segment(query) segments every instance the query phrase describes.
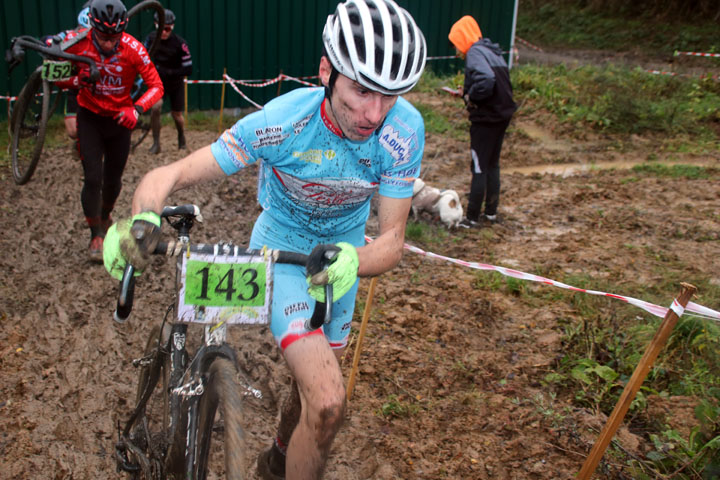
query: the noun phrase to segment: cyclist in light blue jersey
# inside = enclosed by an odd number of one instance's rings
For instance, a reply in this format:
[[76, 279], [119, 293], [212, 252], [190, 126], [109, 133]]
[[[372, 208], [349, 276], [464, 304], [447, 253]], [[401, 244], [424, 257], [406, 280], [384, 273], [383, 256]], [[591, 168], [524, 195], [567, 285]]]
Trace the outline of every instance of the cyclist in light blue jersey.
[[[323, 87], [297, 89], [268, 103], [263, 109], [240, 120], [213, 143], [176, 162], [149, 172], [138, 185], [132, 202], [133, 217], [124, 224], [144, 221], [160, 226], [159, 214], [168, 196], [184, 187], [234, 174], [253, 164], [259, 164], [258, 200], [263, 209], [254, 226], [250, 244], [251, 248], [267, 247], [309, 253], [321, 245], [331, 245], [338, 252], [325, 274], [309, 278], [302, 267], [275, 265], [271, 329], [294, 378], [292, 393], [284, 406], [277, 438], [271, 448], [259, 455], [258, 470], [263, 478], [320, 478], [333, 440], [344, 419], [345, 393], [339, 359], [348, 340], [359, 276], [376, 276], [393, 268], [402, 258], [405, 228], [412, 197], [413, 183], [419, 173], [424, 145], [424, 125], [420, 113], [398, 95], [408, 92], [419, 80], [427, 57], [424, 37], [409, 14], [391, 0], [346, 0], [328, 17], [323, 33], [325, 52], [320, 61], [319, 74]], [[123, 246], [130, 239], [128, 228], [113, 226], [105, 241], [105, 266], [116, 277], [127, 260], [142, 266], [144, 259]], [[334, 293], [333, 320], [314, 332], [305, 327], [316, 300], [324, 301], [323, 283], [332, 283]], [[364, 236], [372, 196], [378, 195], [379, 236], [366, 246]]]

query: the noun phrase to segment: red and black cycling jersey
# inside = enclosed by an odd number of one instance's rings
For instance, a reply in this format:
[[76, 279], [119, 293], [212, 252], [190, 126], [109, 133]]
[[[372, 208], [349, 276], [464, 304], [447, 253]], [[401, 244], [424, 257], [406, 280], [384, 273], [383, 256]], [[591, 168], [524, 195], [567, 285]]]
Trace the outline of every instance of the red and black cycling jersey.
[[[193, 70], [192, 59], [189, 47], [184, 39], [175, 33], [171, 33], [168, 38], [159, 42], [157, 49], [153, 55], [153, 61], [162, 80], [167, 89], [176, 88], [184, 84], [184, 77], [190, 76]], [[154, 43], [156, 36], [156, 32], [151, 32], [146, 38], [144, 43], [146, 48]]]
[[[100, 53], [92, 40], [92, 31], [80, 33], [72, 33], [66, 38], [66, 43], [72, 43], [76, 35], [86, 35], [68, 47], [65, 52], [88, 57], [95, 61], [100, 72], [100, 77], [93, 88], [81, 88], [78, 95], [78, 104], [94, 113], [104, 116], [115, 116], [124, 107], [136, 105], [147, 111], [163, 96], [163, 84], [143, 44], [128, 33], [123, 33], [118, 45], [112, 55], [106, 58]], [[148, 89], [136, 103], [129, 96], [137, 74], [140, 74]], [[83, 63], [75, 63], [80, 78], [89, 75], [89, 66]], [[63, 82], [58, 82], [58, 86], [65, 88], [74, 88], [71, 79]]]

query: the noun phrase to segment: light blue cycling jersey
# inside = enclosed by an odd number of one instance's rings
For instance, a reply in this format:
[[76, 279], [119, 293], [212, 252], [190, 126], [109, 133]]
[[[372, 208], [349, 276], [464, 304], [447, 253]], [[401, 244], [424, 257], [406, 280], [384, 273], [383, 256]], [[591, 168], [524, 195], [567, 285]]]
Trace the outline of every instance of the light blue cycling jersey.
[[[259, 162], [258, 200], [264, 209], [255, 224], [250, 243], [251, 248], [267, 247], [305, 253], [309, 253], [315, 245], [345, 241], [357, 246], [364, 245], [365, 225], [369, 215], [371, 198], [376, 191], [385, 196], [395, 198], [412, 197], [413, 183], [419, 172], [424, 145], [424, 127], [421, 115], [401, 97], [389, 112], [383, 125], [364, 142], [355, 142], [341, 137], [323, 112], [324, 88], [305, 88], [295, 90], [268, 103], [265, 108], [242, 119], [224, 133], [211, 147], [214, 157], [224, 172], [230, 175], [247, 166]], [[306, 329], [305, 320], [310, 317], [315, 301], [308, 295], [304, 268], [292, 265], [277, 264], [275, 268], [272, 307], [271, 330], [278, 344], [283, 350], [297, 339], [317, 333]], [[331, 348], [342, 348], [347, 344], [358, 285], [357, 281], [348, 293], [334, 302], [332, 320], [322, 328]]]
[[211, 147], [213, 155], [224, 172], [229, 175], [260, 160], [258, 199], [264, 211], [257, 221], [253, 234], [253, 244], [308, 253], [317, 243], [335, 243], [343, 239], [357, 246], [364, 244], [363, 235], [370, 208], [370, 199], [376, 191], [385, 196], [395, 198], [407, 198], [412, 196], [413, 183], [419, 172], [424, 145], [424, 125], [420, 113], [401, 97], [389, 112], [383, 125], [368, 140], [356, 142], [337, 136], [321, 111], [324, 94], [324, 88], [301, 88], [272, 100], [262, 110], [246, 116], [225, 132]]

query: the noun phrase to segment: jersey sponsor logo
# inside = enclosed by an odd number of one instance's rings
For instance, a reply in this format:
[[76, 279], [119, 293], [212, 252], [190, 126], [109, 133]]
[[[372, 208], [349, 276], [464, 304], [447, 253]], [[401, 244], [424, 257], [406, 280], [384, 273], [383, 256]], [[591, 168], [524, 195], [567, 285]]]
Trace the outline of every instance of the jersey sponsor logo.
[[247, 148], [242, 138], [231, 134], [227, 129], [221, 136], [222, 144], [225, 150], [228, 154], [233, 164], [239, 168], [242, 168], [247, 166], [249, 162], [249, 155], [247, 151]]
[[371, 197], [378, 187], [378, 182], [368, 182], [364, 180], [343, 178], [335, 179], [326, 177], [306, 179], [299, 178], [273, 167], [273, 172], [278, 181], [286, 188], [288, 196], [295, 202], [306, 206], [311, 209], [315, 209], [317, 214], [322, 214], [324, 210], [339, 206], [346, 207], [352, 207], [363, 203]]
[[302, 311], [308, 311], [310, 308], [307, 302], [298, 302], [287, 306], [284, 310], [284, 315], [289, 316], [295, 313]]
[[293, 151], [292, 156], [306, 163], [313, 163], [318, 165], [322, 165], [322, 151], [318, 149], [311, 149], [304, 152]]
[[392, 186], [402, 187], [413, 186], [414, 178], [405, 179], [401, 178], [393, 178], [385, 176], [382, 176], [381, 180], [382, 184]]
[[294, 132], [296, 135], [300, 134], [305, 127], [313, 116], [313, 114], [311, 114], [296, 122], [293, 122], [292, 125]]
[[122, 73], [123, 71], [123, 67], [116, 63], [120, 60], [114, 56], [103, 63], [98, 62], [98, 69], [101, 74], [96, 85], [96, 93], [103, 95], [121, 95], [126, 89], [123, 83]]
[[394, 176], [399, 177], [417, 177], [419, 173], [419, 167], [415, 166], [417, 167], [408, 168], [394, 173]]
[[122, 40], [123, 43], [136, 52], [137, 52], [144, 65], [147, 65], [151, 62], [148, 54], [143, 44], [132, 37], [128, 35], [123, 35]]
[[322, 158], [324, 157], [329, 160], [333, 160], [336, 156], [336, 152], [332, 150], [327, 150], [323, 151], [319, 149], [312, 149], [302, 152], [294, 151], [292, 154], [293, 157], [298, 159], [306, 163], [313, 163], [318, 165], [322, 165]]
[[379, 141], [381, 145], [385, 148], [395, 160], [393, 166], [398, 166], [409, 162], [412, 151], [412, 143], [413, 137], [406, 138], [399, 135], [399, 132], [389, 125], [383, 127]]
[[372, 164], [371, 159], [367, 158], [360, 158], [358, 162], [359, 164], [369, 168], [373, 167], [372, 166]]
[[255, 149], [267, 146], [279, 146], [283, 141], [289, 137], [289, 133], [283, 133], [283, 127], [278, 125], [279, 126], [268, 126], [264, 128], [256, 129], [255, 133], [257, 140], [250, 145]]

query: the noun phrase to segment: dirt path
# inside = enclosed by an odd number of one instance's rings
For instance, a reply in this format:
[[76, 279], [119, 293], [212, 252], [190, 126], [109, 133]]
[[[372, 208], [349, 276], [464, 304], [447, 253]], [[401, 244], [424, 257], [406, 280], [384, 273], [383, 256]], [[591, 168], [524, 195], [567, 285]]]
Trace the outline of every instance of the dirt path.
[[[579, 469], [603, 420], [600, 414], [572, 407], [569, 398], [549, 390], [543, 380], [562, 355], [564, 327], [578, 315], [567, 296], [559, 295], [551, 307], [536, 308], [532, 299], [495, 283], [487, 272], [479, 272], [408, 253], [398, 268], [380, 278], [349, 416], [334, 445], [326, 478], [341, 479], [570, 479]], [[0, 181], [0, 272], [0, 433], [0, 470], [7, 479], [76, 479], [117, 478], [113, 456], [117, 420], [128, 415], [136, 374], [129, 362], [143, 351], [144, 337], [164, 312], [171, 286], [171, 268], [160, 258], [139, 282], [134, 317], [122, 326], [111, 320], [117, 285], [100, 267], [86, 261], [87, 235], [79, 204], [81, 168], [66, 145], [46, 153], [33, 180], [27, 186], [15, 187], [7, 171]], [[656, 283], [666, 270], [680, 270], [687, 282], [720, 282], [720, 220], [718, 180], [687, 180], [639, 175], [629, 170], [599, 170], [570, 175], [504, 173], [499, 224], [472, 231], [455, 231], [417, 246], [449, 257], [494, 264], [558, 278], [574, 274], [610, 286], [622, 295], [625, 282]], [[234, 332], [241, 360], [266, 398], [247, 403], [248, 464], [253, 479], [255, 455], [269, 442], [288, 377], [267, 329]], [[182, 192], [172, 202], [201, 204], [206, 221], [196, 240], [212, 241], [248, 238], [252, 218], [257, 214], [253, 173]], [[507, 169], [569, 161], [565, 149], [572, 140], [519, 134], [526, 129], [552, 132], [547, 123], [519, 115], [506, 145], [503, 164]], [[433, 185], [467, 194], [467, 144], [429, 135], [426, 159], [435, 163], [426, 180]], [[127, 216], [133, 187], [149, 168], [176, 158], [171, 128], [164, 128], [166, 150], [158, 158], [141, 153], [131, 158], [115, 217]], [[619, 160], [595, 145], [584, 148], [571, 147], [573, 164]], [[642, 453], [648, 440], [623, 428], [619, 437], [626, 450]], [[214, 132], [188, 132], [189, 147], [198, 148], [214, 139]], [[622, 325], [620, 302], [607, 299], [607, 316]], [[718, 155], [693, 159], [678, 154], [678, 159], [719, 165]], [[527, 284], [528, 290], [554, 296], [552, 287]], [[624, 478], [608, 465], [596, 478]], [[667, 305], [677, 291], [662, 291], [655, 300]], [[369, 280], [363, 280], [358, 302], [362, 308]], [[642, 159], [642, 143], [634, 155]]]

